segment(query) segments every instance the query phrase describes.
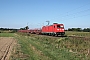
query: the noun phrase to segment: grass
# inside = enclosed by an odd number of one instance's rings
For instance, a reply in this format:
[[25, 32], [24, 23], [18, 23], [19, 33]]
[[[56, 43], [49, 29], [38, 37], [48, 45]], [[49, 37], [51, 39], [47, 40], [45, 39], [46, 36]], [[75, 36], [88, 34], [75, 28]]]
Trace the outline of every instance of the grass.
[[[17, 35], [17, 37], [16, 37], [18, 42], [20, 45], [21, 46], [19, 51], [18, 54], [19, 54], [18, 57], [13, 56], [15, 57], [15, 59], [19, 60], [19, 59], [34, 60], [89, 60], [90, 56], [90, 46], [89, 48], [90, 44], [90, 40], [85, 40], [72, 38], [66, 37], [60, 38], [62, 37], [58, 38], [50, 37], [38, 35], [34, 35], [26, 36], [26, 35], [25, 33], [25, 37], [23, 33], [23, 35]], [[20, 53], [21, 53], [23, 57], [20, 57]], [[25, 56], [27, 57], [24, 57]]]

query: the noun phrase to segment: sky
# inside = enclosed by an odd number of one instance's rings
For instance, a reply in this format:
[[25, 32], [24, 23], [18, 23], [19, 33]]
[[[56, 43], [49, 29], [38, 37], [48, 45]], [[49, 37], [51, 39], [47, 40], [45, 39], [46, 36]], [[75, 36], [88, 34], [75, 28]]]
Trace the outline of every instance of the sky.
[[41, 28], [41, 27], [46, 25], [49, 24], [45, 21], [50, 21], [50, 25], [52, 25], [54, 23], [64, 24], [65, 29], [72, 28], [90, 28], [90, 0], [0, 0], [0, 28], [20, 28], [24, 27], [28, 25], [30, 29], [35, 28]]

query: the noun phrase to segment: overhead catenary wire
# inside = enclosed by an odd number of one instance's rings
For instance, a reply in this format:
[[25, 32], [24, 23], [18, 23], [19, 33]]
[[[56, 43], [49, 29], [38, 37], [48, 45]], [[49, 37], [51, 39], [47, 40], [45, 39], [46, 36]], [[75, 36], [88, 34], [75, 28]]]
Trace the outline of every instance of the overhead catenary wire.
[[85, 4], [87, 5], [83, 5], [76, 8], [69, 11], [66, 12], [68, 13], [74, 11], [81, 8], [86, 6], [90, 4], [90, 3]]
[[68, 13], [65, 17], [72, 15], [73, 15], [86, 12], [90, 11], [90, 7], [89, 9], [84, 10], [73, 13], [69, 14]]
[[[75, 18], [84, 17], [84, 16], [89, 16], [90, 15], [90, 13], [87, 13], [88, 12], [90, 11], [90, 9], [86, 9], [86, 10], [80, 11], [75, 13], [77, 13], [69, 14], [66, 16], [65, 17], [62, 17], [63, 19], [68, 17], [68, 19], [75, 19]], [[86, 14], [85, 14], [86, 13]], [[82, 15], [81, 15], [82, 14]]]
[[[64, 15], [60, 17], [61, 20], [63, 20], [64, 18], [66, 18], [66, 17], [71, 17], [70, 19], [73, 18], [73, 19], [79, 17], [87, 16], [90, 15], [90, 14], [85, 14], [85, 15], [78, 16], [76, 17], [77, 14], [81, 14], [86, 12], [86, 13], [90, 11], [90, 8], [87, 9], [84, 9], [80, 11], [77, 11], [77, 12], [71, 13], [72, 11], [75, 11], [79, 9], [82, 8], [90, 4], [90, 3], [87, 4], [85, 5], [83, 5], [76, 8], [66, 12], [66, 14], [64, 14], [65, 15], [61, 14], [61, 15]], [[52, 19], [54, 19], [59, 17], [56, 17]], [[72, 16], [72, 17], [71, 16]]]

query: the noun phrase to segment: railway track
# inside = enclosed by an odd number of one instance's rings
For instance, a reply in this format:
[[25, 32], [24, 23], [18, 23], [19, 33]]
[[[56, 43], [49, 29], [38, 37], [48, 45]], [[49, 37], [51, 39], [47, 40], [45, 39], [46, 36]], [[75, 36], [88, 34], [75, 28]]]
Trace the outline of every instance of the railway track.
[[[90, 37], [80, 36], [67, 35], [63, 36], [54, 36], [44, 35], [40, 35], [38, 36], [43, 36], [53, 38], [58, 38], [63, 37], [61, 38], [68, 37], [74, 39], [78, 39], [85, 40], [89, 40], [90, 42]], [[38, 35], [36, 34], [31, 34], [34, 35]]]
[[14, 41], [13, 38], [9, 37], [11, 38], [5, 37], [0, 37], [0, 60], [9, 60], [10, 53], [12, 45]]
[[78, 36], [67, 36], [70, 38], [76, 39], [85, 40], [89, 40], [90, 42], [90, 37]]

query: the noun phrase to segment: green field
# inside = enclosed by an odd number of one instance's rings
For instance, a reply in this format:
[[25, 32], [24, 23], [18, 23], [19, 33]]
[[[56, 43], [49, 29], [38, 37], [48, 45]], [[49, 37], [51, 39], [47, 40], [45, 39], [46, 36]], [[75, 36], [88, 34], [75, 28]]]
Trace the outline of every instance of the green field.
[[[89, 60], [90, 58], [90, 39], [85, 39], [87, 40], [77, 38], [65, 37], [53, 37], [41, 35], [35, 35], [33, 34], [29, 36], [26, 34], [22, 34], [14, 33], [10, 34], [12, 33], [3, 33], [1, 34], [0, 32], [0, 36], [9, 37], [7, 36], [15, 37], [17, 41], [17, 43], [18, 43], [16, 47], [14, 47], [12, 54], [10, 59], [13, 60]], [[80, 36], [89, 37], [90, 35], [90, 33], [82, 32], [66, 32], [66, 35], [73, 35]]]
[[90, 32], [82, 32], [70, 31], [66, 31], [66, 35], [69, 35], [67, 36], [72, 35], [85, 37], [90, 37]]
[[13, 33], [0, 33], [0, 37], [14, 37], [16, 35]]

